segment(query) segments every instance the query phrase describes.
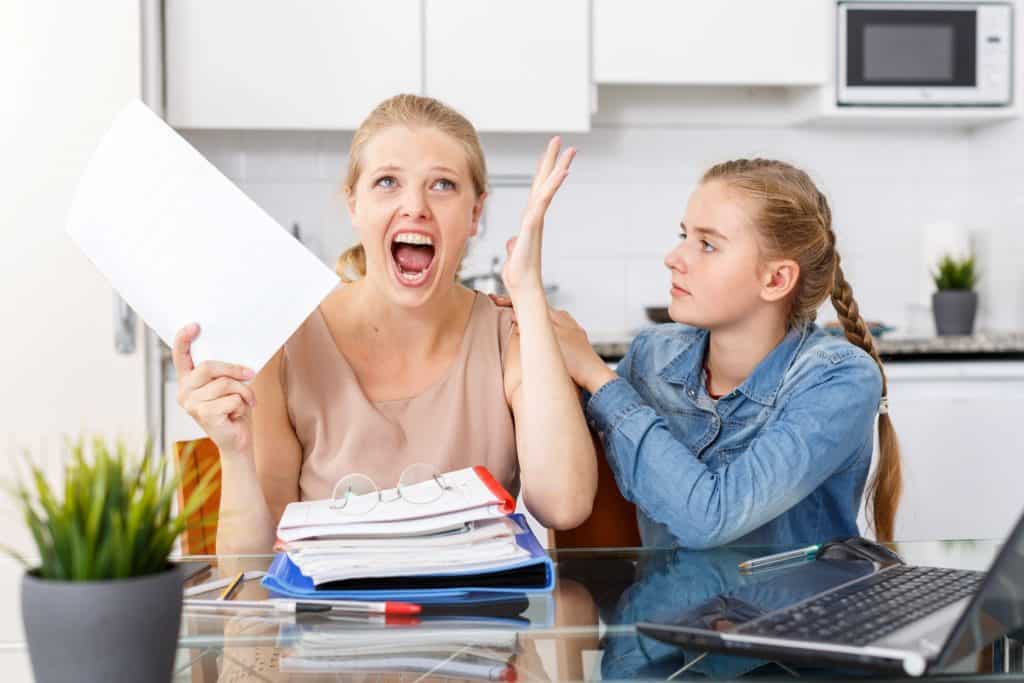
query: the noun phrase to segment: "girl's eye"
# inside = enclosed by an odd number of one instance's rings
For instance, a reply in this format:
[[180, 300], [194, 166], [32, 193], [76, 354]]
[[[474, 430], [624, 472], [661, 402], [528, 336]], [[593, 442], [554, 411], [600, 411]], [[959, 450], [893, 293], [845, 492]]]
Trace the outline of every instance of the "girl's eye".
[[447, 179], [442, 178], [435, 181], [433, 185], [433, 189], [444, 190], [446, 191], [455, 189], [455, 183]]
[[716, 247], [705, 240], [701, 240], [702, 251], [708, 253], [712, 253], [716, 251]]
[[391, 189], [397, 185], [397, 180], [392, 176], [383, 176], [375, 181], [374, 186], [377, 187], [381, 187], [387, 189]]
[[686, 232], [684, 230], [680, 230], [679, 235], [679, 239], [681, 240], [685, 240], [687, 236]]

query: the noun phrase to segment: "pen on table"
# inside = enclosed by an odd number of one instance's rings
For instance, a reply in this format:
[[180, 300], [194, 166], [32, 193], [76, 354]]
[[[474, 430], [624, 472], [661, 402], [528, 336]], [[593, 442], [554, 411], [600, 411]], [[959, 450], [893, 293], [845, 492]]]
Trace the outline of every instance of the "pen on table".
[[749, 570], [795, 559], [809, 559], [815, 555], [821, 546], [816, 544], [807, 547], [785, 552], [755, 558], [739, 563], [738, 567], [742, 570]]
[[[196, 597], [224, 587], [233, 582], [233, 577], [227, 578], [220, 578], [195, 585], [184, 589], [183, 594], [185, 598]], [[260, 578], [266, 575], [266, 572], [257, 570], [249, 570], [244, 573], [243, 582]]]
[[270, 608], [233, 610], [230, 601], [222, 607], [190, 606], [186, 604], [183, 613], [191, 620], [209, 618], [221, 621], [228, 616], [237, 619], [243, 619], [248, 623], [323, 625], [353, 624], [363, 627], [374, 626], [416, 626], [421, 624], [420, 618], [416, 616], [337, 612], [333, 611], [311, 612], [290, 612], [274, 610]]
[[206, 599], [184, 599], [184, 607], [192, 609], [246, 609], [269, 610], [292, 613], [325, 612], [336, 612], [393, 615], [412, 615], [420, 613], [421, 608], [418, 604], [402, 602], [377, 602], [318, 600], [290, 600], [284, 599], [223, 601]]
[[241, 584], [245, 573], [244, 571], [240, 571], [222, 591], [216, 600], [219, 601], [225, 601], [230, 600], [231, 596]]

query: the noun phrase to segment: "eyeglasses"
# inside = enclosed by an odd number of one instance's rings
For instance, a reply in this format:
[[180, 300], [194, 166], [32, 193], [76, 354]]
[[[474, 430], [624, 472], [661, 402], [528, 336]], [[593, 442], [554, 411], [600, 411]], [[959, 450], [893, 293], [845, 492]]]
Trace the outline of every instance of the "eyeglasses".
[[456, 487], [449, 484], [435, 466], [427, 463], [414, 463], [405, 468], [401, 473], [396, 487], [382, 492], [373, 479], [362, 473], [353, 473], [342, 477], [335, 485], [332, 491], [330, 508], [343, 514], [360, 515], [365, 514], [376, 508], [381, 503], [389, 503], [401, 500], [414, 504], [428, 504], [437, 500], [447, 493], [457, 491]]

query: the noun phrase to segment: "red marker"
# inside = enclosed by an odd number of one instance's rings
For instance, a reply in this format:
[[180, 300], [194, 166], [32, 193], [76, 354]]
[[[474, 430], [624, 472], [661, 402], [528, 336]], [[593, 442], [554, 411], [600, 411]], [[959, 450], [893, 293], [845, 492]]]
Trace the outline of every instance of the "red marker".
[[303, 604], [328, 606], [334, 611], [353, 612], [392, 615], [415, 615], [421, 613], [421, 605], [405, 602], [381, 601], [357, 601], [314, 599], [303, 599], [296, 601]]

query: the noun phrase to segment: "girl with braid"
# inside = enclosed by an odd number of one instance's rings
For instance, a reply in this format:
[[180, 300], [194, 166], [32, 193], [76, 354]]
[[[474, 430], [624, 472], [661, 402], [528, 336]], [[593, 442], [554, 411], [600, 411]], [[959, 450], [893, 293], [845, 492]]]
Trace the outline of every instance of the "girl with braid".
[[[593, 351], [583, 330], [563, 311], [552, 314], [570, 374], [589, 394], [585, 411], [592, 427], [601, 433], [608, 462], [625, 497], [637, 505], [641, 534], [646, 546], [677, 545], [700, 549], [733, 542], [753, 544], [805, 544], [858, 534], [857, 515], [866, 489], [868, 512], [878, 540], [891, 540], [901, 487], [899, 450], [887, 408], [885, 371], [840, 264], [828, 203], [805, 172], [781, 162], [756, 158], [725, 162], [708, 169], [690, 198], [680, 228], [679, 242], [663, 260], [671, 275], [671, 324], [654, 327], [638, 336], [614, 372]], [[846, 338], [833, 338], [814, 324], [817, 310], [828, 297], [838, 313]], [[875, 471], [868, 484], [877, 415], [880, 450]]]

